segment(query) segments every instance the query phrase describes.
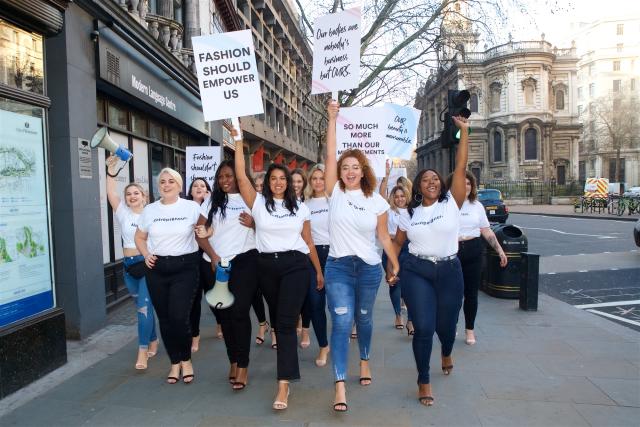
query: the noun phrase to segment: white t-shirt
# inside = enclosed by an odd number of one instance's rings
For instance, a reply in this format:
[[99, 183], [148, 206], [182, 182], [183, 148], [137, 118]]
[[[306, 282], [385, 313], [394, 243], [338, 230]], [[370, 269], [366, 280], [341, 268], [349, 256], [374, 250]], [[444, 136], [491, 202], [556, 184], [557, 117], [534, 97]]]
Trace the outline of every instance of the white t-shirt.
[[118, 206], [115, 213], [115, 217], [119, 224], [121, 230], [122, 244], [123, 248], [130, 249], [136, 249], [135, 241], [134, 240], [135, 232], [138, 226], [137, 224], [140, 216], [140, 214], [133, 212], [125, 203], [121, 201]]
[[266, 253], [283, 252], [292, 250], [296, 250], [306, 254], [309, 254], [309, 248], [301, 235], [303, 227], [304, 221], [310, 220], [310, 212], [308, 207], [303, 203], [298, 203], [298, 210], [292, 214], [284, 205], [284, 200], [274, 200], [276, 209], [272, 212], [268, 212], [265, 203], [265, 199], [263, 195], [257, 194], [252, 210], [252, 215], [256, 224], [256, 245], [259, 252]]
[[311, 231], [313, 240], [315, 245], [330, 245], [329, 226], [329, 201], [327, 197], [321, 197], [319, 198], [315, 198], [307, 199], [305, 203], [310, 211]]
[[458, 234], [460, 219], [459, 209], [455, 200], [449, 191], [448, 199], [442, 202], [437, 202], [428, 207], [420, 206], [414, 209], [413, 218], [408, 215], [401, 215], [399, 226], [400, 230], [405, 231], [410, 242], [408, 248], [410, 253], [416, 255], [443, 257], [454, 255], [458, 252]]
[[198, 247], [195, 237], [194, 227], [200, 215], [200, 205], [193, 201], [180, 198], [173, 204], [164, 204], [160, 201], [147, 205], [138, 219], [138, 228], [142, 231], [148, 233], [147, 248], [151, 254], [162, 256], [177, 256], [196, 252]]
[[[212, 218], [213, 235], [209, 238], [209, 242], [214, 250], [221, 258], [230, 260], [237, 255], [256, 248], [255, 237], [255, 233], [253, 229], [240, 224], [239, 217], [242, 212], [250, 213], [250, 211], [239, 193], [228, 194], [228, 202], [225, 211], [225, 217], [223, 218], [219, 208]], [[208, 216], [210, 208], [211, 198], [208, 198], [201, 206], [200, 215], [206, 219]], [[209, 262], [211, 261], [210, 257], [205, 252], [202, 257]]]
[[460, 210], [460, 224], [459, 237], [467, 238], [480, 237], [480, 228], [488, 228], [490, 225], [487, 217], [485, 208], [480, 202], [476, 201], [470, 202], [467, 198], [464, 202]]
[[347, 256], [358, 256], [369, 265], [376, 265], [382, 261], [375, 245], [376, 231], [378, 216], [384, 214], [389, 209], [389, 205], [384, 198], [375, 191], [370, 197], [366, 197], [361, 190], [342, 190], [337, 182], [333, 190], [329, 204], [330, 251], [328, 255], [337, 258]]
[[388, 230], [389, 234], [392, 238], [396, 235], [401, 215], [407, 214], [407, 210], [403, 208], [398, 208], [397, 212], [392, 209], [388, 209]]

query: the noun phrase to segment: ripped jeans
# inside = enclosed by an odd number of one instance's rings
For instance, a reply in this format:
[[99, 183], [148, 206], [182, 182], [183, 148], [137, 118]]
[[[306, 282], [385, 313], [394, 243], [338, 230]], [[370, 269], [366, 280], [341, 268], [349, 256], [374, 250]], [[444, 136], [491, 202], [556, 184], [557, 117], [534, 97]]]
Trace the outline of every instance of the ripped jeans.
[[[155, 328], [155, 318], [153, 306], [150, 297], [145, 277], [137, 279], [128, 274], [125, 269], [124, 274], [124, 281], [129, 292], [135, 300], [137, 312], [138, 324], [138, 342], [140, 348], [148, 348], [150, 342], [157, 340]], [[145, 261], [142, 255], [131, 257], [123, 257], [123, 263], [125, 268], [140, 261]]]
[[383, 274], [381, 264], [369, 265], [357, 256], [347, 256], [339, 258], [328, 257], [325, 268], [325, 287], [328, 306], [332, 321], [332, 332], [330, 341], [335, 380], [346, 380], [349, 345], [349, 339], [355, 315], [358, 337], [358, 342], [361, 360], [369, 360], [372, 334], [372, 313], [377, 293]]

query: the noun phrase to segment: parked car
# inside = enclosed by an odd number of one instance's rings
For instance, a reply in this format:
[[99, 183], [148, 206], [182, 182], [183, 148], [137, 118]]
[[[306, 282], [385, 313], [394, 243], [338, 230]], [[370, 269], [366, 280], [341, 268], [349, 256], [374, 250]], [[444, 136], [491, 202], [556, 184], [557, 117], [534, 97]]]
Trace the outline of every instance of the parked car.
[[628, 197], [639, 197], [640, 199], [640, 187], [632, 187], [623, 193], [623, 196]]
[[489, 221], [494, 222], [505, 223], [508, 217], [508, 208], [504, 203], [501, 192], [495, 189], [483, 189], [478, 191], [478, 199], [484, 206]]
[[635, 242], [638, 247], [640, 247], [640, 220], [639, 218], [635, 225], [633, 233]]

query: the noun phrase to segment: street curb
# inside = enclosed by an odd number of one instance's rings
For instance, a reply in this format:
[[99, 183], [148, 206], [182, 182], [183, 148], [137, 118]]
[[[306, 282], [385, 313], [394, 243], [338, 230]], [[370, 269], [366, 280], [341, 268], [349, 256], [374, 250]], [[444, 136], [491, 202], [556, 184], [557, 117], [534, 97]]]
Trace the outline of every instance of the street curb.
[[604, 217], [588, 216], [577, 215], [565, 214], [543, 213], [539, 212], [518, 212], [510, 211], [509, 214], [528, 215], [544, 216], [555, 217], [576, 218], [581, 219], [589, 219], [604, 220], [619, 221], [634, 222], [640, 219], [637, 217], [612, 217], [608, 216]]

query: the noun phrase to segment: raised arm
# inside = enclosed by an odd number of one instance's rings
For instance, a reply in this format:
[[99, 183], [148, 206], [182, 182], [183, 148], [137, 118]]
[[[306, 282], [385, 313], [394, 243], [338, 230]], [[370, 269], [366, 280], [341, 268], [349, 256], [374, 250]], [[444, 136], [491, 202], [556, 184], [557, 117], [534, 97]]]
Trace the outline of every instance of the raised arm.
[[[114, 178], [107, 174], [106, 175], [106, 184], [107, 198], [110, 205], [113, 211], [116, 212], [120, 204], [121, 200], [118, 194], [117, 188], [117, 184]], [[116, 165], [118, 160], [118, 156], [112, 155], [107, 158], [106, 162], [108, 170], [110, 173], [115, 175], [116, 171]]]
[[462, 206], [466, 197], [466, 174], [465, 176], [468, 160], [468, 133], [469, 125], [467, 119], [457, 115], [453, 120], [455, 124], [460, 130], [461, 135], [460, 140], [456, 154], [455, 167], [453, 174], [452, 183], [450, 190], [459, 208]]
[[325, 174], [325, 186], [327, 194], [330, 195], [338, 179], [336, 151], [336, 133], [337, 117], [339, 110], [339, 105], [337, 101], [331, 100], [327, 106], [328, 118], [326, 137], [326, 145]]
[[[235, 173], [240, 193], [244, 201], [250, 209], [253, 207], [257, 194], [249, 178], [246, 173], [246, 169], [243, 148], [243, 141], [238, 139], [235, 143]], [[238, 135], [238, 131], [234, 128], [231, 133], [234, 137]]]
[[390, 173], [390, 160], [387, 160], [386, 165], [385, 178], [384, 176], [380, 184], [379, 193], [386, 200], [388, 196], [387, 192], [388, 186], [388, 180]]

